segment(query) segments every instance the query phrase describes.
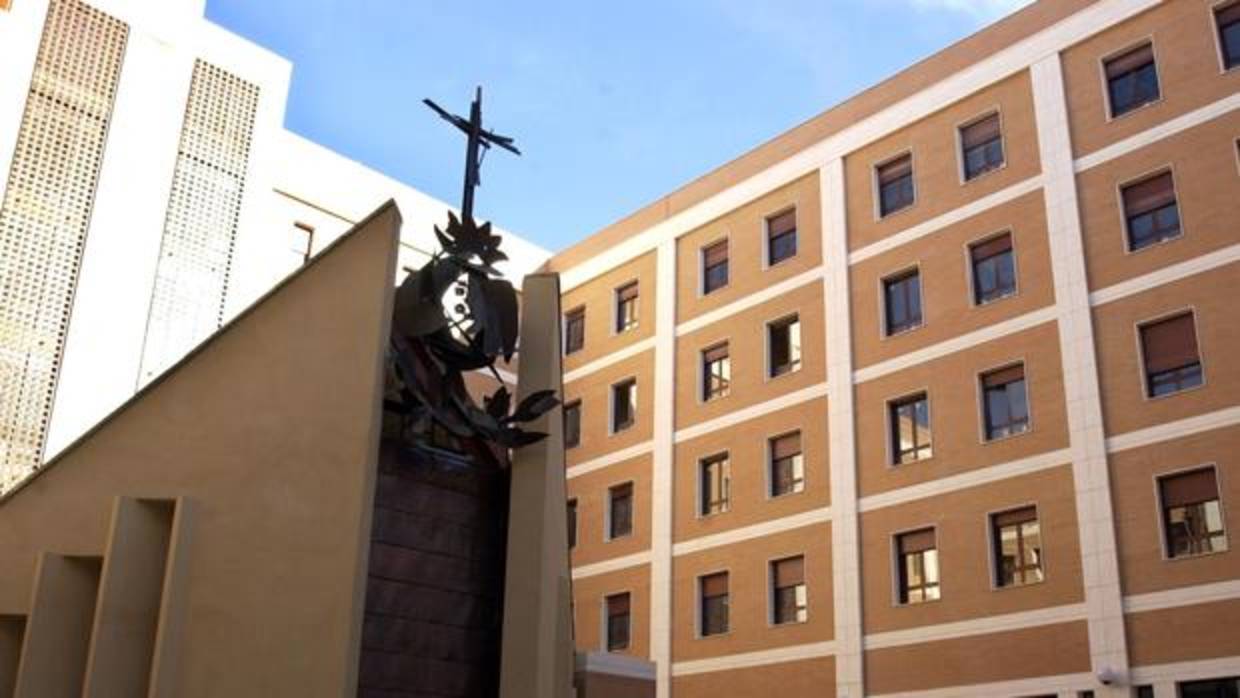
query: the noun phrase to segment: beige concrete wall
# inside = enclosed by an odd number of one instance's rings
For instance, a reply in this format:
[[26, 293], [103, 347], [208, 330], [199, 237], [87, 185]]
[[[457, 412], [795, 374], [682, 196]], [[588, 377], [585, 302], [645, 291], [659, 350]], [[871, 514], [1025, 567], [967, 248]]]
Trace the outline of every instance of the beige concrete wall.
[[[653, 336], [655, 325], [655, 254], [649, 253], [611, 270], [587, 284], [564, 293], [561, 306], [565, 313], [584, 307], [586, 311], [585, 341], [582, 349], [564, 357], [564, 370], [568, 372], [614, 352]], [[615, 290], [633, 280], [639, 283], [638, 326], [620, 334], [615, 333]]]
[[578, 651], [589, 652], [605, 651], [606, 647], [603, 626], [605, 612], [604, 601], [607, 596], [626, 592], [630, 594], [630, 647], [617, 652], [625, 655], [641, 658], [649, 658], [650, 624], [650, 586], [649, 567], [645, 564], [573, 580], [575, 641]]
[[[579, 446], [566, 450], [567, 465], [571, 467], [612, 452], [637, 445], [650, 440], [653, 432], [654, 358], [652, 351], [646, 351], [610, 365], [603, 369], [566, 384], [564, 388], [565, 403], [581, 400], [581, 437]], [[637, 409], [634, 426], [617, 433], [611, 433], [610, 393], [612, 385], [629, 378], [637, 378]]]
[[1200, 660], [1240, 655], [1240, 633], [1233, 632], [1240, 620], [1240, 600], [1232, 600], [1210, 603], [1126, 615], [1126, 629], [1130, 638], [1130, 648], [1133, 664], [1138, 666]]
[[[646, 550], [650, 548], [651, 524], [651, 496], [650, 457], [646, 455], [575, 477], [568, 481], [568, 497], [577, 499], [577, 545], [570, 551], [573, 565], [585, 565]], [[633, 526], [631, 534], [612, 539], [606, 527], [610, 488], [628, 482], [633, 482]]]
[[835, 697], [835, 663], [832, 657], [815, 659], [787, 662], [777, 664], [681, 676], [677, 676], [673, 681], [673, 693], [678, 698], [713, 698], [717, 696], [768, 696], [774, 693], [783, 696], [812, 696], [824, 698]]

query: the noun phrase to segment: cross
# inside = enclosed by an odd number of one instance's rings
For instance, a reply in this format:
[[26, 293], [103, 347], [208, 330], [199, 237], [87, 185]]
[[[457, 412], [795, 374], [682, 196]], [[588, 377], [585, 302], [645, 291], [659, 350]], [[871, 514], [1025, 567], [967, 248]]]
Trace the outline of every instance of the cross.
[[[495, 145], [520, 156], [520, 152], [513, 144], [513, 139], [483, 129], [481, 111], [482, 91], [479, 85], [471, 105], [469, 120], [448, 112], [429, 99], [422, 101], [442, 118], [455, 126], [467, 135], [467, 158], [463, 190], [462, 211], [462, 221], [472, 221], [474, 190], [480, 183], [479, 174], [483, 156], [486, 150]], [[480, 146], [484, 151], [479, 151]]]

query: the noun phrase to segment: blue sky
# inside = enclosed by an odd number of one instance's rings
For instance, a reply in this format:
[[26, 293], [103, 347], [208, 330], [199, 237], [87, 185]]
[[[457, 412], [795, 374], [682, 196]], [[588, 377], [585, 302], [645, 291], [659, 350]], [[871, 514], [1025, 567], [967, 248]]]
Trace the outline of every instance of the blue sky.
[[439, 198], [459, 205], [464, 139], [419, 103], [426, 96], [457, 112], [465, 112], [475, 84], [484, 86], [484, 118], [496, 131], [515, 137], [523, 157], [493, 150], [486, 158], [476, 214], [557, 251], [1025, 3], [1021, 0], [621, 0], [617, 2], [461, 0], [207, 0], [208, 18], [294, 61], [294, 71], [286, 124], [290, 129]]

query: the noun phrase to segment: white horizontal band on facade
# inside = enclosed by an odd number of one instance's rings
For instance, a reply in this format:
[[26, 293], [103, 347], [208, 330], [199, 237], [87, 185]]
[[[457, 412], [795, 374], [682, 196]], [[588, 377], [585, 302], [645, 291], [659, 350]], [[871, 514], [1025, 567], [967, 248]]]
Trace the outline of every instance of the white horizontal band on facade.
[[565, 384], [574, 381], [636, 355], [653, 349], [655, 344], [655, 336], [647, 338], [629, 345], [577, 368], [564, 373], [563, 380]]
[[865, 512], [927, 498], [1071, 464], [1071, 450], [1061, 449], [974, 470], [864, 497], [859, 500], [859, 511]]
[[962, 206], [930, 219], [850, 253], [849, 264], [856, 264], [937, 232], [996, 207], [1038, 190], [1044, 185], [1042, 175], [1035, 176], [983, 197], [975, 199]]
[[997, 696], [1012, 696], [1060, 694], [1067, 693], [1076, 696], [1076, 690], [1096, 685], [1097, 680], [1092, 672], [1043, 676], [999, 682], [953, 686], [926, 690], [876, 694], [867, 694], [872, 698], [993, 698]]
[[682, 336], [786, 294], [808, 284], [821, 281], [825, 267], [818, 266], [769, 286], [716, 309], [684, 322], [676, 327], [676, 336]]
[[675, 662], [672, 666], [672, 676], [681, 676], [754, 667], [787, 662], [827, 657], [835, 654], [835, 644], [832, 640], [790, 646], [773, 649], [734, 654], [704, 659]]
[[1080, 173], [1187, 130], [1201, 125], [1240, 108], [1240, 92], [1227, 97], [1159, 124], [1151, 128], [1077, 159], [1074, 163], [1075, 172]]
[[1233, 426], [1240, 424], [1240, 406], [1235, 406], [1183, 419], [1129, 432], [1108, 438], [1106, 444], [1108, 453], [1119, 452], [1188, 436], [1211, 430]]
[[1137, 613], [1200, 604], [1240, 599], [1240, 580], [1229, 580], [1220, 582], [1175, 588], [1161, 591], [1127, 596], [1123, 598], [1124, 613]]
[[650, 453], [653, 448], [653, 441], [647, 441], [622, 449], [618, 450], [568, 468], [565, 476], [570, 479], [637, 457]]
[[595, 563], [574, 567], [572, 571], [572, 579], [576, 580], [649, 564], [650, 560], [650, 550], [645, 550], [636, 553]]
[[831, 518], [831, 507], [824, 507], [718, 533], [686, 540], [673, 545], [673, 556], [680, 556], [708, 549], [790, 531], [806, 526], [829, 522]]
[[1044, 608], [1027, 611], [883, 632], [864, 635], [864, 646], [866, 650], [887, 648], [1025, 629], [1076, 621], [1085, 621], [1087, 608], [1084, 602]]
[[597, 651], [577, 654], [575, 663], [576, 671], [581, 672], [647, 680], [654, 680], [656, 675], [653, 663], [645, 660], [619, 653]]
[[1195, 661], [1188, 661], [1136, 667], [1132, 669], [1129, 684], [1151, 684], [1163, 682], [1190, 681], [1240, 675], [1240, 655]]
[[1090, 294], [1090, 305], [1096, 307], [1170, 283], [1240, 261], [1240, 243], [1210, 252], [1107, 287]]
[[678, 443], [706, 434], [724, 429], [795, 405], [828, 395], [827, 382], [822, 382], [729, 413], [713, 419], [676, 431], [674, 441]]
[[1013, 334], [1056, 320], [1058, 316], [1058, 307], [1051, 305], [1035, 311], [984, 327], [969, 333], [963, 334], [933, 345], [901, 355], [855, 371], [854, 383], [862, 383], [923, 363], [938, 359], [968, 348]]

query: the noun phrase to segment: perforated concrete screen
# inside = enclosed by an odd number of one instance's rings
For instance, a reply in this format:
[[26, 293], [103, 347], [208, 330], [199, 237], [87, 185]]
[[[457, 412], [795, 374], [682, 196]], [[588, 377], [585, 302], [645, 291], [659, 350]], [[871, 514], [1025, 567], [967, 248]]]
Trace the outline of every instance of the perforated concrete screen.
[[168, 207], [144, 344], [139, 384], [148, 383], [221, 325], [242, 201], [260, 88], [200, 59], [195, 64]]
[[76, 0], [51, 0], [0, 212], [0, 331], [0, 492], [40, 463], [73, 298], [128, 33], [127, 25]]

